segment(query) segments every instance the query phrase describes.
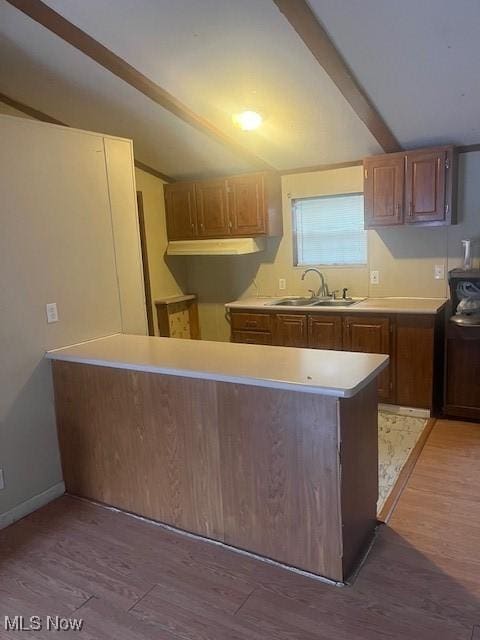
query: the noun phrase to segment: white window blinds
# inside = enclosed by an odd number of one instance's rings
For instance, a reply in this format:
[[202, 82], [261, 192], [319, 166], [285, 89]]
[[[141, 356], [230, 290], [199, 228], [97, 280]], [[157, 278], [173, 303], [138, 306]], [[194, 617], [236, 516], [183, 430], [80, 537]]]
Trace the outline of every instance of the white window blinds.
[[364, 201], [363, 194], [356, 193], [322, 197], [294, 199], [292, 203], [294, 236], [295, 265], [346, 265], [365, 264], [367, 260], [367, 235], [364, 229]]

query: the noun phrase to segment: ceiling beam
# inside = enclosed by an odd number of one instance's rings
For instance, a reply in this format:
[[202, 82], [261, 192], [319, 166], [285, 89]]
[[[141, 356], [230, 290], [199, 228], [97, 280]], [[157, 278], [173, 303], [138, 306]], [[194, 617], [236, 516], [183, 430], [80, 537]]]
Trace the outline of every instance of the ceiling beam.
[[226, 147], [256, 168], [268, 170], [275, 169], [262, 159], [258, 157], [204, 118], [196, 113], [168, 92], [85, 32], [69, 21], [40, 0], [6, 0], [13, 6], [37, 22], [80, 51], [119, 78], [177, 117], [207, 136]]
[[0, 92], [0, 101], [16, 110], [21, 112], [29, 116], [34, 119], [42, 121], [47, 123], [59, 125], [64, 126], [68, 126], [64, 122], [60, 121], [45, 113], [18, 101]]
[[[0, 101], [16, 110], [21, 112], [29, 116], [34, 119], [47, 123], [69, 127], [70, 125], [32, 107], [16, 100], [0, 92]], [[134, 161], [136, 167], [168, 183], [172, 183], [176, 181], [172, 178], [136, 159]]]
[[358, 116], [364, 123], [384, 151], [388, 153], [402, 150], [400, 144], [358, 81], [326, 31], [317, 18], [315, 14], [305, 0], [272, 0], [337, 87]]
[[476, 152], [480, 151], [480, 143], [475, 143], [477, 144], [473, 144], [461, 146], [457, 146], [456, 149], [457, 153], [463, 154], [464, 153]]
[[154, 176], [160, 179], [165, 182], [170, 183], [176, 182], [177, 181], [173, 178], [142, 162], [137, 159], [134, 159], [134, 163], [137, 168]]

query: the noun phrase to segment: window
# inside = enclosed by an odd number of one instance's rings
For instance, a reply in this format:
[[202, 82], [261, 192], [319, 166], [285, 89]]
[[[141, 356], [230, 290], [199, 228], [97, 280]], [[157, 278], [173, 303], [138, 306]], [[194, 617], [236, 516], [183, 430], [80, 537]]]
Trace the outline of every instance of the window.
[[294, 238], [294, 259], [295, 265], [350, 265], [365, 264], [367, 260], [367, 235], [364, 229], [364, 199], [362, 193], [355, 193], [321, 197], [293, 199], [292, 203]]

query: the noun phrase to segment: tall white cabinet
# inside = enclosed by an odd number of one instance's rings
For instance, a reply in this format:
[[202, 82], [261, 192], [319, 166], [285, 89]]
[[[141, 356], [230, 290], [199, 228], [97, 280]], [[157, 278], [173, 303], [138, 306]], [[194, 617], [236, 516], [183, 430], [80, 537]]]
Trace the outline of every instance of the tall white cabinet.
[[[137, 213], [132, 145], [131, 141], [0, 114], [0, 349], [2, 365], [0, 369], [0, 464], [5, 480], [5, 489], [0, 491], [0, 527], [62, 490], [62, 477], [58, 453], [49, 365], [42, 360], [46, 350], [118, 332], [146, 334], [147, 330], [143, 277]], [[47, 324], [45, 304], [57, 302], [59, 322]]]

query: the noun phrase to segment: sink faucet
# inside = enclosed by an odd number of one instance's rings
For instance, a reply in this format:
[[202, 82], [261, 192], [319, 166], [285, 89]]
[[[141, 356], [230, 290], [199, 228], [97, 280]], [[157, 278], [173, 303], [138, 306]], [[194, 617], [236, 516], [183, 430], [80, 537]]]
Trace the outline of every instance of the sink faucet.
[[321, 283], [316, 294], [314, 290], [310, 289], [308, 290], [312, 293], [312, 297], [324, 297], [328, 295], [328, 288], [325, 282], [325, 279], [322, 273], [318, 270], [314, 268], [307, 268], [303, 273], [301, 277], [302, 282], [304, 280], [307, 273], [311, 272], [315, 272], [319, 276]]

